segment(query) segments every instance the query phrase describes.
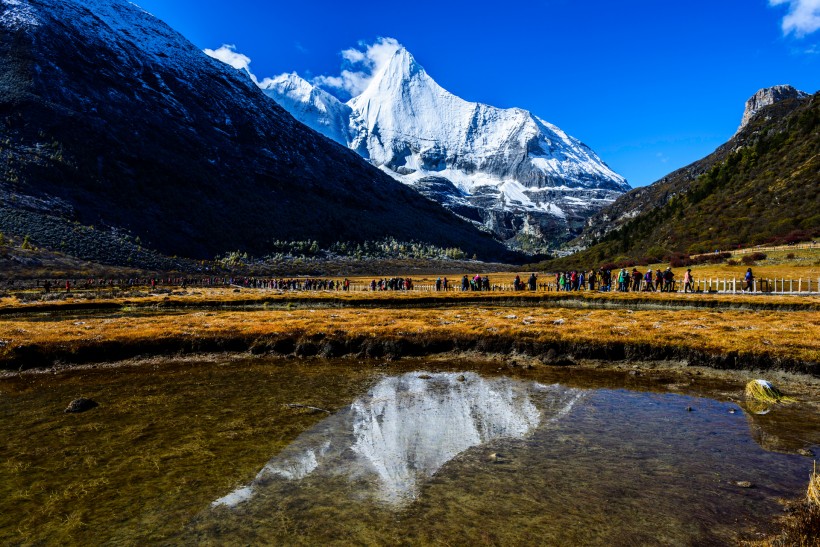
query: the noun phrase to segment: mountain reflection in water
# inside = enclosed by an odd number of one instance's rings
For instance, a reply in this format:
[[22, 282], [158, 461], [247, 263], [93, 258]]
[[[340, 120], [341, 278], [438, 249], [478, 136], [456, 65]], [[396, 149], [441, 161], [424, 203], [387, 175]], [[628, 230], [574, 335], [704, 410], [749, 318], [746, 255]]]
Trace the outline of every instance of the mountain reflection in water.
[[558, 419], [569, 411], [583, 393], [577, 390], [500, 378], [483, 378], [474, 373], [446, 373], [428, 374], [416, 372], [383, 379], [364, 396], [299, 436], [294, 442], [266, 464], [251, 483], [213, 502], [214, 506], [234, 506], [251, 498], [257, 490], [276, 480], [299, 480], [311, 474], [345, 475], [366, 487], [374, 498], [390, 504], [401, 504], [417, 497], [420, 481], [435, 474], [443, 465], [465, 450], [501, 438], [524, 438], [542, 423]]

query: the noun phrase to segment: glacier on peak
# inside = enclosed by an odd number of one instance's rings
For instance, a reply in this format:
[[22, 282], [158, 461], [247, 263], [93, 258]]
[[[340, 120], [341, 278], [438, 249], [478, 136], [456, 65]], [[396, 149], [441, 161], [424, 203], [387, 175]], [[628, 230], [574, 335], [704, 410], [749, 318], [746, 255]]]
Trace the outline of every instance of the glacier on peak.
[[352, 114], [351, 108], [327, 92], [303, 79], [295, 73], [283, 74], [274, 78], [264, 80], [259, 84], [265, 94], [272, 98], [296, 118], [323, 135], [343, 145], [347, 146], [349, 138], [349, 125]]
[[[556, 126], [520, 108], [503, 109], [462, 99], [439, 86], [405, 47], [398, 46], [389, 59], [376, 67], [365, 89], [345, 103], [294, 73], [280, 76], [262, 86], [266, 94], [275, 100], [298, 120], [328, 137], [349, 147], [391, 176], [410, 185], [464, 217], [484, 226], [514, 246], [523, 229], [543, 243], [556, 243], [567, 239], [583, 227], [584, 220], [631, 188], [625, 179], [610, 169], [591, 149]], [[429, 177], [451, 182], [459, 193], [430, 191]]]

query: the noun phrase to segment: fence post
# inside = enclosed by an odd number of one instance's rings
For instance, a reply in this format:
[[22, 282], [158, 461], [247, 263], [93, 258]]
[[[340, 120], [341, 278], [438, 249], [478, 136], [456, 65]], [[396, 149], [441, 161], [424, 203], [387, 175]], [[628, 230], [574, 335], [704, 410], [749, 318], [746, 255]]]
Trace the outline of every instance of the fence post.
[[753, 279], [752, 288], [752, 293], [755, 293], [757, 289], [757, 280], [755, 279]]
[[790, 291], [788, 292], [792, 293], [794, 292], [793, 289], [793, 279], [790, 278]]

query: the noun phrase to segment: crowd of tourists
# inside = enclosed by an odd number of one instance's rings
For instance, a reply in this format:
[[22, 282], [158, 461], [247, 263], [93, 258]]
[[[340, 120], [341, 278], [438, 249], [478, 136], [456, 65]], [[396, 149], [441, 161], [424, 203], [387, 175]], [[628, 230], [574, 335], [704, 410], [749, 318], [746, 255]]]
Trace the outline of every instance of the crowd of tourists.
[[409, 278], [394, 277], [389, 279], [371, 280], [369, 287], [371, 291], [407, 291], [413, 289], [413, 281]]
[[[634, 267], [631, 272], [626, 268], [614, 271], [603, 267], [597, 270], [593, 269], [587, 272], [575, 270], [555, 273], [555, 286], [558, 291], [598, 290], [604, 292], [612, 291], [623, 292], [636, 291], [661, 292], [675, 292], [675, 275], [671, 268], [653, 270], [649, 269], [643, 273]], [[694, 291], [691, 270], [689, 268], [684, 276], [684, 292]]]
[[342, 280], [307, 278], [232, 277], [153, 277], [105, 279], [101, 278], [47, 280], [35, 280], [36, 288], [41, 288], [46, 292], [61, 290], [69, 291], [78, 290], [149, 287], [153, 289], [160, 287], [178, 287], [182, 288], [197, 287], [235, 287], [299, 291], [320, 290], [350, 290], [351, 282], [347, 279]]
[[[347, 291], [355, 290], [349, 279], [338, 280], [313, 278], [223, 277], [203, 277], [93, 278], [81, 279], [37, 280], [36, 286], [45, 292], [112, 288], [161, 287], [237, 287], [291, 291]], [[555, 273], [554, 283], [538, 284], [538, 276], [533, 272], [525, 281], [517, 274], [513, 280], [512, 289], [516, 291], [556, 290], [565, 292], [586, 290], [608, 292], [675, 292], [681, 289], [686, 293], [695, 291], [696, 286], [691, 269], [687, 269], [679, 283], [671, 268], [641, 271], [636, 268], [615, 270], [601, 267], [597, 270], [572, 270]], [[432, 287], [436, 291], [460, 290], [465, 291], [487, 291], [504, 290], [510, 287], [491, 284], [489, 276], [477, 274], [471, 277], [465, 274], [454, 286], [447, 277], [438, 277]], [[415, 288], [414, 281], [408, 277], [393, 277], [374, 280], [354, 287], [358, 290], [383, 291], [409, 291]], [[744, 275], [742, 291], [754, 291], [754, 276], [750, 267]]]

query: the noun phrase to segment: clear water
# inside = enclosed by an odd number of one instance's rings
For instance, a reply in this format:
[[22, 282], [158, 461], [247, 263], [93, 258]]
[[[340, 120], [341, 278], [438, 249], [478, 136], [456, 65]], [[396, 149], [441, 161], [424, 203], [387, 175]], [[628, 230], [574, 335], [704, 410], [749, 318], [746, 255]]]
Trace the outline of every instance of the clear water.
[[[0, 381], [0, 543], [237, 544], [501, 544], [668, 545], [734, 544], [740, 535], [767, 525], [783, 509], [778, 500], [804, 493], [812, 459], [794, 454], [796, 449], [820, 445], [820, 419], [797, 404], [773, 409], [765, 415], [749, 414], [727, 399], [742, 392], [742, 384], [664, 373], [633, 377], [624, 372], [553, 369], [497, 369], [497, 365], [425, 361], [380, 367], [349, 361], [312, 363], [254, 360], [245, 362], [173, 363], [19, 376]], [[93, 397], [101, 406], [78, 416], [61, 412], [70, 400], [81, 395]], [[739, 488], [737, 481], [750, 481], [754, 488]]]

